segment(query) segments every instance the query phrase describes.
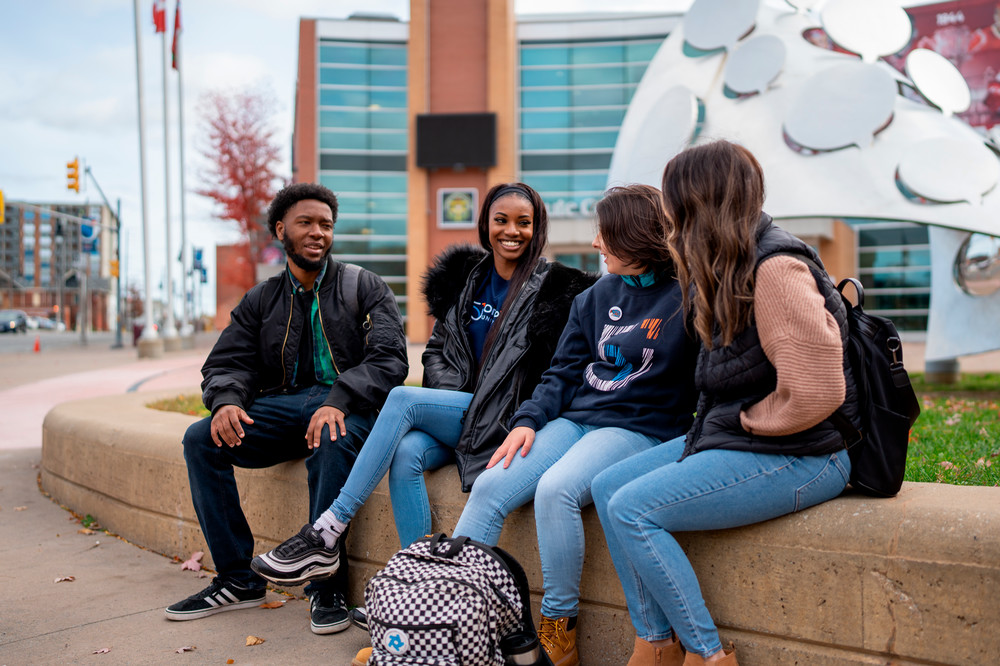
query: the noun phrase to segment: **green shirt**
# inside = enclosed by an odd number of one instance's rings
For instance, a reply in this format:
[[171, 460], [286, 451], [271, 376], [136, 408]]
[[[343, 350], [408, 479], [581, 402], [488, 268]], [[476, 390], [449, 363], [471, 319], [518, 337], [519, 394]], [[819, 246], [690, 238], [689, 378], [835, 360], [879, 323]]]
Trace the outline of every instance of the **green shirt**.
[[[330, 349], [323, 329], [318, 300], [318, 292], [326, 271], [327, 263], [325, 262], [313, 285], [309, 320], [312, 337], [312, 358], [316, 382], [321, 384], [332, 385], [338, 375], [334, 365]], [[293, 294], [303, 294], [307, 291], [286, 266], [293, 288]], [[295, 376], [298, 377], [298, 359], [296, 363]]]

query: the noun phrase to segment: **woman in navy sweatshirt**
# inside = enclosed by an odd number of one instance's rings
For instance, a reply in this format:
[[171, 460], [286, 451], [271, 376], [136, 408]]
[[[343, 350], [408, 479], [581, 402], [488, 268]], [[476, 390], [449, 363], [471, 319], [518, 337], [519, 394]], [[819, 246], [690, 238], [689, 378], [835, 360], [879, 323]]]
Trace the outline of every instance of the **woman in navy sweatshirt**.
[[684, 433], [691, 425], [696, 396], [692, 382], [697, 345], [685, 330], [681, 296], [665, 237], [666, 222], [659, 190], [643, 184], [610, 189], [596, 207], [599, 229], [593, 244], [604, 255], [609, 274], [575, 298], [551, 365], [529, 399], [521, 405], [509, 422], [511, 431], [477, 481], [454, 532], [495, 546], [507, 513], [535, 498], [535, 514], [545, 591], [542, 604], [541, 642], [555, 666], [570, 666], [578, 662], [575, 640], [580, 578], [585, 554], [581, 508], [592, 502], [591, 479], [608, 466]]

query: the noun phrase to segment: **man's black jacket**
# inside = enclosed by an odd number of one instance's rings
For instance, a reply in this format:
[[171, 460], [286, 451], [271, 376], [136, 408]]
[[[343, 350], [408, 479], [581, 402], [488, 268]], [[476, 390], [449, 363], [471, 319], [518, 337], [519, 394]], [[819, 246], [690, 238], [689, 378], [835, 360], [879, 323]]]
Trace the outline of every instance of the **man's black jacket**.
[[[358, 275], [356, 295], [342, 293], [343, 264], [330, 258], [317, 295], [323, 329], [338, 375], [324, 403], [347, 413], [380, 409], [390, 390], [404, 381], [408, 371], [406, 348], [401, 317], [389, 287], [375, 274], [362, 269]], [[311, 332], [307, 314], [296, 302], [288, 270], [284, 271], [249, 290], [231, 314], [231, 322], [223, 331], [203, 367], [203, 403], [213, 412], [229, 403], [247, 409], [257, 397], [287, 390], [292, 384], [300, 337]]]

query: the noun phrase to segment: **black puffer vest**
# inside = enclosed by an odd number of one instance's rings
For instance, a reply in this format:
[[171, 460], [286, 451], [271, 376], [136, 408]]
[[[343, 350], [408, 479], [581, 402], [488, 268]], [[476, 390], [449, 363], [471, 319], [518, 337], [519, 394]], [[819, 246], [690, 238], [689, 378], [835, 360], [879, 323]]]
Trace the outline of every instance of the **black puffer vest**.
[[[845, 448], [844, 438], [831, 421], [825, 420], [803, 432], [784, 436], [765, 436], [748, 433], [741, 427], [740, 412], [761, 400], [775, 390], [777, 382], [776, 370], [767, 358], [760, 343], [755, 322], [751, 324], [726, 347], [717, 341], [712, 350], [702, 347], [696, 366], [695, 385], [700, 392], [696, 419], [686, 438], [685, 456], [704, 450], [716, 448], [802, 456], [826, 454]], [[758, 235], [757, 264], [775, 253], [802, 255], [822, 267], [819, 257], [812, 248], [786, 231], [772, 224], [770, 216], [763, 214]], [[840, 327], [842, 342], [846, 343], [848, 333], [846, 309], [839, 293], [827, 275], [810, 266], [821, 294], [826, 299], [826, 307]], [[856, 388], [845, 351], [844, 370], [846, 385], [845, 403], [838, 409], [856, 426], [860, 425]]]

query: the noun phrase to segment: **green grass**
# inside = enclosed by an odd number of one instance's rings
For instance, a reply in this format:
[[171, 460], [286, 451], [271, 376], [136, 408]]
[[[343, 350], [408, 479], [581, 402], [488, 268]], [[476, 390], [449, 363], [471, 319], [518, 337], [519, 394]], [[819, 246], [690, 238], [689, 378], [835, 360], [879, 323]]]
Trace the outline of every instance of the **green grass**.
[[[963, 485], [1000, 486], [1000, 373], [964, 374], [955, 385], [927, 385], [921, 373], [912, 373], [911, 378], [922, 403], [922, 412], [911, 432], [905, 480]], [[209, 415], [198, 395], [181, 395], [149, 404], [151, 408], [184, 413], [203, 417]]]
[[147, 407], [164, 411], [179, 412], [195, 416], [206, 417], [210, 415], [210, 411], [206, 409], [202, 403], [200, 395], [179, 395], [172, 398], [164, 399], [147, 404]]
[[923, 373], [909, 373], [914, 390], [919, 394], [930, 392], [953, 394], [959, 392], [994, 392], [1000, 395], [1000, 373], [979, 373], [975, 374], [969, 373], [961, 374], [958, 382], [954, 384], [929, 384], [925, 382]]
[[1000, 486], [1000, 375], [995, 373], [979, 374], [964, 374], [956, 384], [950, 385], [925, 384], [922, 374], [914, 373], [912, 379], [915, 388], [921, 397], [922, 411], [911, 432], [905, 479], [909, 481], [935, 482], [962, 485]]

